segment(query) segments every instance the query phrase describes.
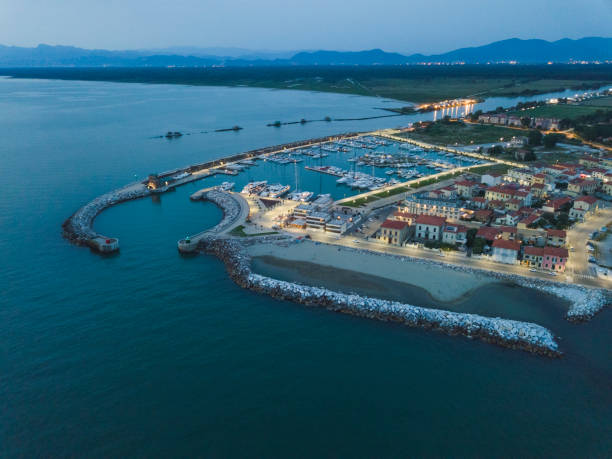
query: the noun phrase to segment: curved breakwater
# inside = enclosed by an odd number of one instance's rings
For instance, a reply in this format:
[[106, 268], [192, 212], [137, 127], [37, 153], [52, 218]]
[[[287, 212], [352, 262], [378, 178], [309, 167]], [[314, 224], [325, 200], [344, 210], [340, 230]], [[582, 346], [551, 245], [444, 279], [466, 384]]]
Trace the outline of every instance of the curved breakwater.
[[151, 194], [151, 192], [143, 183], [137, 182], [115, 190], [111, 191], [100, 196], [91, 201], [79, 209], [62, 224], [63, 236], [70, 241], [78, 245], [84, 245], [96, 248], [98, 247], [92, 242], [97, 238], [107, 238], [93, 231], [93, 221], [97, 215], [107, 208], [122, 202], [140, 198]]

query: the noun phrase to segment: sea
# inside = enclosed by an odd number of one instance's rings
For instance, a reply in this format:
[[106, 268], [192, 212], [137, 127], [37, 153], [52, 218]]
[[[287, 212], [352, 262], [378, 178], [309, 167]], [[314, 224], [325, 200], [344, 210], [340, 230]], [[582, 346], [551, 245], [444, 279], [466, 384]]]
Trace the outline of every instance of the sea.
[[[609, 457], [612, 450], [612, 313], [608, 308], [587, 324], [571, 324], [562, 319], [567, 304], [548, 294], [501, 284], [485, 286], [454, 307], [461, 310], [535, 320], [557, 334], [564, 357], [551, 359], [444, 334], [343, 315], [280, 301], [239, 288], [227, 276], [222, 264], [212, 256], [179, 256], [175, 241], [217, 224], [222, 212], [210, 203], [189, 201], [190, 193], [227, 179], [242, 184], [266, 175], [272, 181], [340, 197], [357, 192], [301, 165], [260, 163], [237, 176], [201, 180], [156, 197], [128, 202], [104, 211], [94, 222], [97, 232], [120, 238], [120, 253], [104, 257], [66, 242], [61, 235], [61, 223], [83, 204], [109, 190], [155, 173], [269, 145], [341, 133], [399, 126], [430, 118], [432, 114], [348, 121], [316, 122], [269, 128], [268, 123], [305, 119], [358, 118], [389, 114], [380, 108], [406, 105], [398, 101], [349, 95], [251, 88], [200, 87], [0, 78], [0, 190], [0, 457], [518, 457]], [[349, 271], [328, 276], [264, 265], [266, 270], [296, 281], [358, 290], [411, 303], [442, 307], [417, 288], [372, 279], [365, 281]], [[494, 98], [476, 108], [508, 107], [524, 99]], [[161, 135], [176, 130], [188, 135], [169, 140]], [[344, 164], [334, 152], [322, 164]], [[240, 125], [241, 131], [214, 132]]]

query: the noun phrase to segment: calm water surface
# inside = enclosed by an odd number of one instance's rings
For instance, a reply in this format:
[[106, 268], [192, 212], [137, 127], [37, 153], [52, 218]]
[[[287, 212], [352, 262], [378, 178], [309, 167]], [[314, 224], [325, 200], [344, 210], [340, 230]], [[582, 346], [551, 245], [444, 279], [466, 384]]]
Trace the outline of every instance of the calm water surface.
[[[0, 166], [3, 182], [0, 204], [0, 249], [3, 259], [0, 283], [0, 455], [8, 457], [61, 456], [117, 457], [144, 456], [268, 457], [273, 456], [535, 456], [580, 457], [609, 455], [612, 444], [612, 399], [611, 338], [612, 314], [606, 310], [588, 325], [569, 325], [546, 311], [563, 307], [553, 297], [517, 289], [493, 289], [474, 296], [474, 307], [485, 310], [491, 297], [506, 310], [533, 304], [534, 314], [563, 338], [564, 359], [551, 360], [455, 337], [345, 316], [269, 299], [238, 288], [227, 277], [219, 261], [206, 257], [179, 257], [175, 240], [215, 224], [222, 214], [214, 205], [190, 202], [187, 196], [206, 182], [194, 183], [160, 198], [130, 202], [104, 212], [96, 221], [97, 230], [121, 238], [121, 254], [104, 258], [67, 243], [60, 236], [61, 222], [88, 199], [151, 172], [164, 170], [262, 146], [345, 131], [392, 127], [415, 118], [406, 117], [342, 123], [317, 123], [272, 129], [264, 124], [279, 119], [374, 116], [384, 101], [356, 96], [239, 88], [206, 88], [0, 79]], [[174, 142], [151, 138], [168, 130], [195, 132]], [[240, 132], [195, 134], [236, 124], [246, 128]], [[295, 177], [291, 166], [278, 166], [279, 179]], [[316, 187], [319, 174], [301, 179]], [[402, 293], [410, 303], [410, 290]]]

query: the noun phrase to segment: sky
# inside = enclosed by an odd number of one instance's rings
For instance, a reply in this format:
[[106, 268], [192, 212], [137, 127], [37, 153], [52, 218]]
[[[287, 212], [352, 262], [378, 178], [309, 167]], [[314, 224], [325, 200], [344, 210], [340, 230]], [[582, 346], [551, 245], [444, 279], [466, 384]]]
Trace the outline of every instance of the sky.
[[540, 38], [548, 40], [589, 36], [612, 36], [612, 0], [397, 0], [116, 0], [0, 0], [0, 44], [18, 46], [35, 46], [40, 43], [88, 48], [119, 49], [163, 48], [177, 46], [218, 47], [235, 47], [259, 50], [308, 50], [319, 49], [356, 50], [380, 48], [386, 51], [436, 53], [467, 46], [476, 46], [507, 38]]

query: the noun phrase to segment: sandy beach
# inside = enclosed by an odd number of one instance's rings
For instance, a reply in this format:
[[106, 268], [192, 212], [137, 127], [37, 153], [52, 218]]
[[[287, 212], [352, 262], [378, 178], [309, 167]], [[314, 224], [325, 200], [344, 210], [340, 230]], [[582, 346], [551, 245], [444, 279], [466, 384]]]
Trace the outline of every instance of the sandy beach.
[[270, 243], [255, 244], [248, 247], [248, 253], [253, 257], [268, 256], [291, 261], [301, 261], [368, 274], [415, 286], [426, 290], [434, 299], [444, 302], [453, 302], [467, 295], [472, 291], [478, 288], [499, 281], [488, 276], [445, 269], [439, 266], [416, 263], [406, 259], [385, 256], [370, 252], [361, 252], [336, 246], [315, 243], [310, 241], [281, 245]]

